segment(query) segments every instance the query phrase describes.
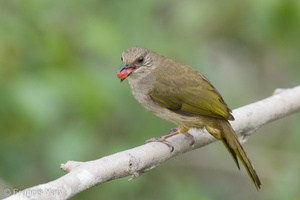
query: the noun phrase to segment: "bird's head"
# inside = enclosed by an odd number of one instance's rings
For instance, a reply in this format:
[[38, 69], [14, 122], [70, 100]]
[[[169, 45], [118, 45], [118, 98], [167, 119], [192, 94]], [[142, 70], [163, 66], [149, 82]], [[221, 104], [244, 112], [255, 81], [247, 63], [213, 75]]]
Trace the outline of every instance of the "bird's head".
[[152, 67], [152, 54], [153, 52], [145, 48], [139, 46], [135, 46], [128, 49], [123, 52], [122, 55], [121, 59], [122, 61], [122, 65], [120, 69], [118, 70], [116, 74], [118, 78], [122, 81], [132, 74], [133, 78], [134, 76], [138, 76], [140, 74], [145, 74], [143, 75], [149, 74], [145, 72], [150, 72]]

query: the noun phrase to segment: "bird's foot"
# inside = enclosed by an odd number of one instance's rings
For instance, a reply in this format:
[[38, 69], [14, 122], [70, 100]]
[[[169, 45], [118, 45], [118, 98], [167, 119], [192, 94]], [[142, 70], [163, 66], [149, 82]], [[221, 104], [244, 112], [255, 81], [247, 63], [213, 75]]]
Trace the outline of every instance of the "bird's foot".
[[189, 133], [186, 133], [185, 135], [188, 139], [189, 141], [190, 139], [190, 146], [193, 146], [195, 142], [194, 136]]
[[175, 135], [179, 134], [178, 128], [172, 128], [169, 132], [169, 134], [156, 138], [152, 138], [146, 141], [146, 143], [155, 142], [160, 142], [165, 144], [169, 147], [171, 148], [171, 152], [175, 151], [174, 150], [174, 146], [168, 141], [166, 139]]
[[[167, 138], [175, 135], [180, 133], [178, 129], [179, 128], [172, 128], [171, 130], [170, 128], [169, 134], [163, 137], [167, 137]], [[190, 133], [186, 132], [188, 133], [183, 133], [187, 138], [187, 139], [191, 141], [190, 144], [191, 146], [194, 145], [195, 141], [194, 137]]]
[[146, 143], [155, 142], [159, 142], [163, 143], [169, 147], [171, 148], [171, 152], [175, 151], [174, 150], [174, 146], [168, 141], [167, 140], [168, 138], [173, 136], [179, 134], [178, 128], [172, 128], [169, 132], [169, 133], [170, 134], [166, 135], [156, 138], [152, 138], [146, 141]]
[[162, 137], [154, 138], [153, 138], [146, 140], [146, 143], [156, 142], [160, 142], [167, 145], [167, 146], [171, 148], [171, 152], [175, 151], [174, 150], [174, 146], [168, 141], [166, 139], [163, 135]]
[[[171, 148], [171, 152], [175, 151], [174, 150], [174, 147], [170, 142], [165, 139], [167, 139], [178, 134], [180, 134], [179, 130], [177, 129], [179, 128], [172, 128], [167, 135], [156, 138], [152, 138], [146, 141], [146, 143], [155, 142], [160, 142], [165, 144], [169, 147]], [[191, 142], [190, 143], [191, 146], [194, 145], [195, 141], [194, 137], [190, 134], [188, 132], [184, 134]]]

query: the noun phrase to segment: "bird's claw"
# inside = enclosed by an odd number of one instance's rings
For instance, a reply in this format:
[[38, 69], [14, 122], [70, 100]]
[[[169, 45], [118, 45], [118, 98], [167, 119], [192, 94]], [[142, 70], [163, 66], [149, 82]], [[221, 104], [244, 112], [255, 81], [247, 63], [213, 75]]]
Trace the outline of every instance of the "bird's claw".
[[189, 133], [186, 133], [185, 135], [191, 142], [190, 141], [190, 146], [193, 146], [195, 142], [194, 136]]
[[171, 148], [171, 152], [175, 151], [174, 150], [174, 147], [170, 142], [166, 140], [166, 137], [165, 139], [163, 135], [162, 137], [154, 138], [153, 138], [146, 140], [146, 143], [156, 142], [160, 142], [167, 145], [167, 146]]
[[[170, 142], [166, 140], [167, 138], [171, 137], [180, 133], [178, 129], [179, 128], [172, 128], [169, 132], [169, 134], [161, 137], [148, 139], [146, 142], [146, 143], [155, 142], [160, 142], [165, 144], [169, 147], [171, 148], [171, 152], [175, 151], [174, 150], [174, 147]], [[195, 142], [195, 140], [193, 136], [187, 132], [187, 133], [183, 134], [191, 141], [190, 145], [193, 146]]]

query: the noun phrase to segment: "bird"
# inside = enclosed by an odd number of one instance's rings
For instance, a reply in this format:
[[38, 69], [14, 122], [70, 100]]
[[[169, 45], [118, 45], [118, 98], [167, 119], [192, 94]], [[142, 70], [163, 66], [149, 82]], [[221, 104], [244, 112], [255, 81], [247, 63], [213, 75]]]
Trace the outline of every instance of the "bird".
[[178, 128], [170, 132], [170, 134], [157, 141], [161, 141], [168, 145], [165, 139], [179, 133], [187, 135], [190, 128], [202, 129], [204, 128], [214, 137], [222, 142], [232, 157], [238, 169], [240, 169], [238, 158], [243, 164], [249, 176], [258, 191], [261, 186], [261, 182], [246, 152], [239, 141], [235, 132], [229, 122], [229, 120], [235, 120], [231, 110], [227, 105], [219, 92], [204, 75], [191, 67], [174, 60], [155, 52], [140, 46], [134, 46], [124, 51], [121, 58], [122, 64], [121, 68], [116, 73], [117, 77], [122, 81], [127, 78], [133, 95], [138, 102], [147, 110], [161, 118], [176, 124]]

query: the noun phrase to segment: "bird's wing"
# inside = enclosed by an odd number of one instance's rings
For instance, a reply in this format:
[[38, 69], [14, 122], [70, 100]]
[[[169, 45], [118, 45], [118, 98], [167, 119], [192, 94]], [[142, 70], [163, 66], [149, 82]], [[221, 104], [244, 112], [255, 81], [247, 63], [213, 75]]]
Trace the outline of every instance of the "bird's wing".
[[230, 114], [231, 112], [227, 105], [224, 101], [220, 94], [205, 77], [195, 70], [187, 66], [180, 69], [180, 73], [176, 72], [176, 68], [170, 66], [167, 71], [161, 71], [162, 78], [156, 79], [153, 89], [149, 93], [149, 94], [153, 101], [161, 106], [180, 114], [191, 116], [200, 115], [213, 117], [230, 120], [234, 120], [234, 117]]

